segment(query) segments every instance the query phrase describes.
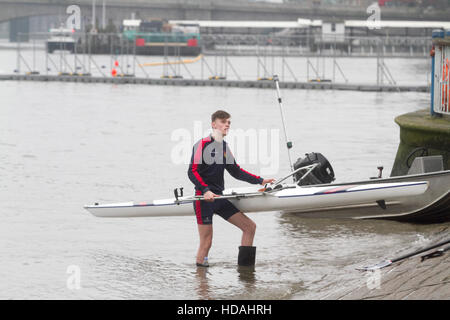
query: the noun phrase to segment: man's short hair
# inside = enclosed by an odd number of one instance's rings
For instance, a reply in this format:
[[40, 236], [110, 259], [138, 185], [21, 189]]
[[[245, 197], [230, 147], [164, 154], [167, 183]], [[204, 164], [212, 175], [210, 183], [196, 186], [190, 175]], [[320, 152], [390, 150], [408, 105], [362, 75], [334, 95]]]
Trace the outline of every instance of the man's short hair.
[[217, 119], [227, 119], [231, 117], [231, 116], [228, 112], [221, 110], [219, 110], [215, 112], [211, 115], [211, 122], [213, 122]]

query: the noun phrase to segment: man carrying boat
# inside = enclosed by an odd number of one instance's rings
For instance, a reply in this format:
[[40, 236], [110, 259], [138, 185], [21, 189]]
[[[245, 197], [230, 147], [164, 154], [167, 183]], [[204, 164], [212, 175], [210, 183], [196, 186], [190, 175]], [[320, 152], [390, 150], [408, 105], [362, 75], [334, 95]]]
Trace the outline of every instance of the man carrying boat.
[[194, 146], [187, 177], [195, 184], [196, 195], [203, 195], [204, 200], [194, 201], [194, 209], [196, 216], [200, 241], [196, 259], [197, 266], [208, 267], [208, 254], [212, 244], [213, 231], [212, 224], [213, 213], [217, 214], [243, 231], [238, 258], [238, 264], [252, 266], [255, 262], [256, 247], [252, 246], [257, 225], [248, 217], [238, 209], [227, 199], [214, 199], [221, 196], [224, 189], [224, 170], [228, 171], [234, 178], [254, 184], [265, 184], [273, 182], [275, 179], [265, 179], [247, 172], [237, 164], [224, 139], [230, 128], [230, 114], [220, 109], [211, 115], [212, 134], [198, 141]]

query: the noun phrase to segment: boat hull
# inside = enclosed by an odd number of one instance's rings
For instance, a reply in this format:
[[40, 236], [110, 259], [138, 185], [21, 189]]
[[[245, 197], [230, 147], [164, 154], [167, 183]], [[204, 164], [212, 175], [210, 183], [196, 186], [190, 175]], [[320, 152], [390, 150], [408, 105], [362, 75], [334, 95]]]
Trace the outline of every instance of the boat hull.
[[[369, 203], [379, 206], [376, 201], [382, 200], [387, 201], [394, 200], [398, 198], [410, 198], [424, 193], [428, 188], [428, 181], [411, 181], [413, 182], [367, 184], [333, 185], [310, 187], [301, 187], [293, 185], [279, 191], [238, 198], [228, 199], [240, 210], [245, 213], [271, 211], [284, 211], [291, 212], [301, 210], [316, 210], [320, 208], [354, 206]], [[175, 199], [166, 199], [137, 203], [131, 202], [107, 204], [88, 205], [84, 208], [96, 217], [140, 217], [183, 216], [194, 214], [192, 201], [185, 197], [176, 203]], [[242, 188], [225, 190], [224, 195], [229, 195], [233, 192], [250, 194], [254, 194], [256, 189]]]
[[362, 203], [357, 205], [340, 206], [334, 205], [326, 207], [291, 210], [282, 210], [285, 212], [294, 213], [302, 217], [337, 218], [376, 219], [386, 219], [419, 223], [436, 223], [450, 221], [450, 170], [422, 174], [399, 176], [379, 179], [365, 180], [338, 185], [360, 184], [399, 183], [417, 181], [427, 181], [430, 187], [423, 193], [413, 197], [405, 196], [395, 197], [387, 201], [385, 210], [373, 202]]

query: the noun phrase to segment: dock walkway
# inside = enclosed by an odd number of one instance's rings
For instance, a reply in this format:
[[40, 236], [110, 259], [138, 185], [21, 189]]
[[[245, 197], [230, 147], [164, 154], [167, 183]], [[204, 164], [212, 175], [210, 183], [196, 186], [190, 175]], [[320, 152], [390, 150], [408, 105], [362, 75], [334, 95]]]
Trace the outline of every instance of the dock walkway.
[[[145, 78], [120, 76], [114, 77], [81, 76], [59, 75], [23, 75], [11, 74], [9, 75], [0, 75], [0, 80], [33, 81], [53, 81], [66, 82], [89, 83], [137, 84], [156, 85], [189, 86], [209, 86], [226, 87], [249, 88], [274, 88], [273, 81], [269, 80], [220, 80], [198, 79], [160, 78]], [[355, 84], [323, 82], [280, 82], [280, 87], [287, 89], [312, 89], [335, 90], [372, 91], [385, 92], [403, 92], [408, 91], [425, 92], [429, 92], [429, 86], [398, 85]]]

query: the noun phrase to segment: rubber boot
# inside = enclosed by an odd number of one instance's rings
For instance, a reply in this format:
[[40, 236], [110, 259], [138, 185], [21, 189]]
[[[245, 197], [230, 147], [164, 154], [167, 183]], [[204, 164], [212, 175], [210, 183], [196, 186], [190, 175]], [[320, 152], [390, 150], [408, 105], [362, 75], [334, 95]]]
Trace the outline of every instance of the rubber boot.
[[255, 266], [256, 248], [255, 246], [239, 246], [238, 263], [239, 266]]

